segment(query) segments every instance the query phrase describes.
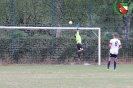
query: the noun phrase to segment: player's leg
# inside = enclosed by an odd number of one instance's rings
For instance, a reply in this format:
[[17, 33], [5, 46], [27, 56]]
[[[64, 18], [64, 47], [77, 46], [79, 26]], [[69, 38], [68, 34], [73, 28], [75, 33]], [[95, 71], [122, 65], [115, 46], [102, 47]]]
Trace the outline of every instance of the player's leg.
[[80, 56], [81, 52], [78, 52], [78, 59], [80, 62]]
[[80, 56], [82, 52], [84, 56], [85, 55], [86, 55], [82, 46], [82, 44], [77, 44], [78, 52], [78, 57], [79, 61], [81, 59]]
[[84, 56], [85, 55], [86, 55], [83, 48], [81, 44], [80, 45], [80, 49]]
[[111, 61], [112, 54], [110, 52], [109, 57], [107, 66], [107, 70], [109, 70]]
[[116, 66], [117, 62], [116, 63], [117, 57], [117, 55], [115, 55], [114, 64], [114, 70], [116, 70]]
[[79, 49], [81, 49], [80, 44], [77, 44], [78, 52], [78, 58], [80, 61], [80, 55], [82, 51]]
[[107, 70], [109, 70], [111, 61], [111, 57], [109, 57], [108, 61]]
[[116, 58], [114, 61], [114, 70], [116, 70]]
[[84, 48], [82, 51], [83, 55], [86, 55], [84, 51]]

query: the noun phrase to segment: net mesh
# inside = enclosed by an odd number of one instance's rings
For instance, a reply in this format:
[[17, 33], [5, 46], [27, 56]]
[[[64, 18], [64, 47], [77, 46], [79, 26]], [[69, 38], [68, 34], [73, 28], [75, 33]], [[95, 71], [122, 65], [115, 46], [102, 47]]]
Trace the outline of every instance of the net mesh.
[[[31, 30], [18, 28], [18, 30], [14, 30], [4, 29], [4, 28], [0, 30], [2, 35], [1, 35], [2, 37], [0, 38], [1, 42], [0, 45], [2, 62], [3, 61], [7, 60], [7, 58], [12, 58], [12, 61], [14, 61], [17, 63], [47, 63], [47, 61], [52, 59], [53, 60], [58, 61], [58, 63], [62, 63], [70, 61], [77, 61], [77, 50], [76, 41], [74, 36], [76, 32], [76, 31], [70, 29], [68, 30], [63, 29], [60, 35], [61, 36], [56, 37], [56, 34], [55, 34], [58, 29], [56, 30], [44, 30], [40, 29], [36, 30]], [[80, 32], [81, 38], [82, 36], [83, 47], [86, 53], [87, 57], [85, 57], [82, 55], [81, 57], [83, 61], [92, 61], [96, 60], [97, 63], [98, 61], [98, 40], [97, 35], [96, 37], [94, 33], [92, 36], [93, 37], [91, 47], [90, 44], [90, 40], [88, 36], [90, 35], [88, 35], [90, 31], [89, 29], [87, 30], [81, 30]], [[98, 30], [96, 31], [95, 29], [95, 31], [98, 36]], [[30, 31], [30, 33], [27, 32]], [[54, 35], [53, 33], [54, 31]], [[13, 32], [13, 36], [12, 34]]]

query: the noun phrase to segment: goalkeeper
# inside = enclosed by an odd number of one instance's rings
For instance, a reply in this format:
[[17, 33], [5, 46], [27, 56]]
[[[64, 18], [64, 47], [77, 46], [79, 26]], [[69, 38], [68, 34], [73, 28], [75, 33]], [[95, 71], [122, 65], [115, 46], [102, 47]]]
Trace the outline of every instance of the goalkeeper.
[[80, 55], [82, 52], [84, 56], [85, 55], [84, 48], [83, 50], [81, 37], [79, 34], [79, 29], [77, 29], [77, 31], [75, 35], [76, 39], [77, 46], [78, 50], [78, 58], [80, 61]]

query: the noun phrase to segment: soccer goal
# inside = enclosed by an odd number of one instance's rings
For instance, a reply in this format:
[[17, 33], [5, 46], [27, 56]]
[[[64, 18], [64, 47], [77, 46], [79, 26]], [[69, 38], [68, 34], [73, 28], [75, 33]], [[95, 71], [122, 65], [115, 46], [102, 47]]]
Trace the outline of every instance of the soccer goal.
[[[61, 30], [62, 32], [68, 30], [70, 30], [76, 32], [74, 30], [78, 29], [75, 27], [32, 27], [18, 26], [0, 26], [0, 29], [3, 30], [8, 30], [6, 31], [11, 30], [28, 30], [32, 31], [43, 30], [50, 30], [48, 31], [55, 30]], [[83, 31], [92, 30], [93, 35], [94, 34], [98, 41], [96, 41], [97, 43], [97, 47], [96, 45], [97, 50], [96, 48], [97, 52], [97, 57], [98, 65], [101, 65], [101, 28], [97, 27], [81, 27], [77, 28], [82, 31], [81, 32]], [[66, 36], [69, 37], [70, 37], [72, 36], [67, 36], [67, 35], [71, 33], [72, 32], [68, 32], [68, 34], [66, 31]], [[64, 40], [65, 43], [65, 40], [63, 39], [58, 41], [60, 41], [60, 42]], [[67, 42], [62, 46], [65, 46], [65, 44], [69, 43]], [[58, 54], [60, 50], [58, 48]], [[39, 35], [36, 35], [37, 38]], [[59, 46], [57, 43], [56, 46]], [[45, 51], [44, 49], [44, 51], [42, 50], [44, 53]], [[81, 37], [83, 34], [82, 32]], [[41, 50], [39, 51], [40, 53], [41, 51]], [[66, 54], [65, 52], [64, 56]], [[51, 43], [47, 44], [48, 45]], [[64, 34], [63, 36], [65, 36]], [[47, 41], [46, 43], [48, 43]], [[38, 46], [40, 46], [39, 44]], [[62, 47], [61, 45], [60, 47]], [[53, 45], [54, 47], [54, 44]]]

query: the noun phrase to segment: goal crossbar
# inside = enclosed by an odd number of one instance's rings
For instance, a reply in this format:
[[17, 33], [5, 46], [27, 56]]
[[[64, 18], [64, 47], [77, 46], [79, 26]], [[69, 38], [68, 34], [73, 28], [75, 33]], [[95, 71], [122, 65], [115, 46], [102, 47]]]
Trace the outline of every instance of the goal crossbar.
[[[50, 29], [55, 29], [53, 30], [58, 29], [63, 29], [68, 30], [73, 29], [74, 30], [78, 28], [74, 27], [32, 27], [18, 26], [0, 26], [0, 29], [25, 29], [36, 30], [41, 29], [45, 30]], [[100, 28], [93, 27], [95, 28], [87, 27], [80, 27], [77, 29], [82, 30], [99, 30]]]
[[[17, 29], [15, 30], [20, 29], [21, 30], [22, 29], [35, 30], [40, 30], [38, 29], [42, 30], [40, 29], [45, 30], [50, 30], [48, 29], [53, 30], [51, 29], [56, 30], [60, 29], [65, 30], [75, 30], [78, 28], [76, 27], [32, 27], [18, 26], [0, 26], [0, 29], [6, 29], [13, 30]], [[97, 35], [98, 39], [98, 65], [101, 65], [101, 28], [97, 27], [80, 27], [77, 29], [82, 30], [98, 30], [98, 37]]]

